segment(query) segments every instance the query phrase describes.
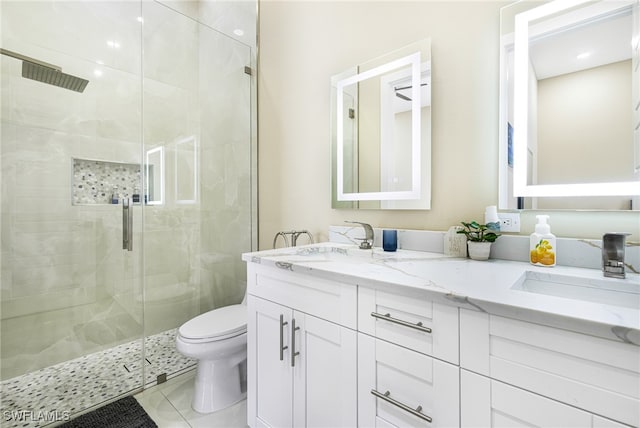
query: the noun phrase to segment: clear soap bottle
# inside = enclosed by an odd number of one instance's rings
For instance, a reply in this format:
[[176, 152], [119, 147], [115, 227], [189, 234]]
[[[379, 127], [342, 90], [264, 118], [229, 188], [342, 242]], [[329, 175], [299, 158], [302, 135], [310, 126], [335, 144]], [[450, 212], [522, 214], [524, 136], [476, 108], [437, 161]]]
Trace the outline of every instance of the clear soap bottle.
[[556, 237], [551, 233], [549, 224], [548, 223], [549, 215], [536, 215], [537, 223], [535, 227], [535, 232], [530, 235], [530, 262], [534, 265], [551, 267], [556, 265]]

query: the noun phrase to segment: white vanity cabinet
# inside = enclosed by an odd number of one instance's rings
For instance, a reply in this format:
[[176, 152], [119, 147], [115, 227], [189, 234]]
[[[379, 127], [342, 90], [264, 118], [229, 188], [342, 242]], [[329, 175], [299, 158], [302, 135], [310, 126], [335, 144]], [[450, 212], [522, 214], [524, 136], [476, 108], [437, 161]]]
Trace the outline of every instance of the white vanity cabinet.
[[359, 285], [351, 284], [355, 275], [341, 264], [334, 280], [322, 279], [329, 271], [314, 271], [306, 275], [293, 270], [305, 268], [279, 261], [262, 265], [259, 258], [248, 263], [248, 424], [252, 427], [448, 427], [578, 427], [607, 428], [640, 427], [640, 346], [606, 337], [637, 338], [637, 328], [611, 327], [611, 334], [595, 313], [593, 322], [566, 316], [560, 316], [505, 304], [510, 318], [476, 310], [481, 304], [469, 306], [466, 299], [458, 299], [462, 307], [429, 293], [441, 292], [380, 283], [363, 274]]
[[355, 327], [356, 305], [356, 287], [257, 265], [250, 264], [248, 271], [248, 422], [251, 427], [303, 427], [307, 426], [352, 427], [357, 426], [357, 343]]
[[437, 427], [459, 427], [458, 314], [458, 307], [441, 305], [422, 298], [409, 297], [360, 286], [358, 292], [358, 423], [359, 427], [399, 427], [414, 426]]
[[487, 419], [494, 411], [501, 415], [511, 415], [518, 420], [525, 421], [537, 426], [615, 426], [619, 424], [640, 426], [640, 346], [606, 339], [568, 330], [462, 309], [460, 313], [460, 347], [462, 427], [483, 425], [480, 421], [493, 421], [494, 426], [500, 426], [495, 418]]

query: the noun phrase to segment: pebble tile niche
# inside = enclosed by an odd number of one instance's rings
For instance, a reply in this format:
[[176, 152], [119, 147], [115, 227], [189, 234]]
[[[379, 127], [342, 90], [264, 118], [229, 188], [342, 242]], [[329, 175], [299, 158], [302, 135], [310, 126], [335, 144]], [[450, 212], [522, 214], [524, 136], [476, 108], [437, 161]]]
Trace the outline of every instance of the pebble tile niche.
[[111, 204], [114, 191], [118, 194], [118, 203], [124, 198], [131, 198], [135, 194], [140, 194], [141, 169], [139, 164], [134, 164], [89, 160], [74, 158], [73, 163], [72, 204], [77, 205]]

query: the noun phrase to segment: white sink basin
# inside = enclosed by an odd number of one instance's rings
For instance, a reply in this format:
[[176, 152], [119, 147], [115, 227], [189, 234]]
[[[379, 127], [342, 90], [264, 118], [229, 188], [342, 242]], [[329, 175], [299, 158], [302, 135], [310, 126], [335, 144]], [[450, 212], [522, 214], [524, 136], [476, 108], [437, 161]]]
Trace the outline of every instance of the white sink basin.
[[640, 309], [640, 284], [618, 279], [602, 278], [588, 278], [531, 271], [526, 271], [510, 289], [532, 293], [597, 303], [635, 309]]

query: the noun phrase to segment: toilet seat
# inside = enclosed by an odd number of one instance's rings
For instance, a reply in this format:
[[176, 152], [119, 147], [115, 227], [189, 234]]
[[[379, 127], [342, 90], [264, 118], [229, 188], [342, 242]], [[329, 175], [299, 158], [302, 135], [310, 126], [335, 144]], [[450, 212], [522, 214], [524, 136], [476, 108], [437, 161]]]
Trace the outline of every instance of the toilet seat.
[[188, 321], [181, 326], [178, 331], [180, 337], [186, 342], [192, 343], [218, 341], [237, 336], [246, 332], [247, 324], [247, 305], [237, 304], [216, 309], [202, 314]]

